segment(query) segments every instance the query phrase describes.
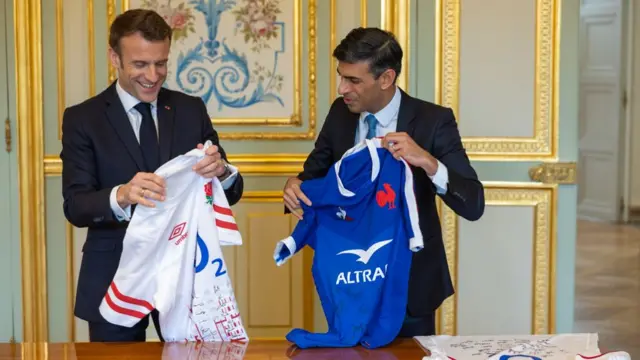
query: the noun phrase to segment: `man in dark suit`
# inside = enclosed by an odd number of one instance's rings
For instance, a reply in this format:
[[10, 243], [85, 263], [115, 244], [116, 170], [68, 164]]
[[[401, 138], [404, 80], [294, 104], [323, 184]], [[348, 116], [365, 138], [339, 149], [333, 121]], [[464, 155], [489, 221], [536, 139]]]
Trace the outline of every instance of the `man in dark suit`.
[[410, 164], [414, 175], [416, 198], [418, 207], [420, 227], [424, 237], [425, 247], [413, 255], [409, 284], [409, 291], [406, 317], [399, 335], [403, 337], [435, 334], [435, 310], [454, 292], [447, 264], [435, 197], [437, 193], [451, 209], [464, 218], [473, 221], [479, 219], [484, 211], [484, 190], [464, 150], [452, 110], [410, 96], [396, 86], [396, 80], [401, 70], [403, 51], [392, 34], [375, 28], [359, 28], [351, 31], [334, 50], [333, 55], [338, 61], [337, 71], [341, 78], [338, 93], [343, 96], [333, 102], [313, 149], [305, 162], [303, 172], [287, 180], [284, 190], [285, 209], [301, 219], [300, 200], [311, 206], [310, 200], [300, 191], [300, 184], [306, 180], [325, 176], [330, 168], [347, 150], [366, 138], [383, 137], [383, 145], [397, 158], [402, 158]]
[[[171, 159], [211, 140], [213, 145], [206, 150], [206, 156], [194, 167], [194, 171], [207, 178], [218, 177], [221, 181], [230, 205], [237, 204], [243, 193], [243, 179], [236, 169], [228, 163], [202, 99], [162, 88], [166, 77], [172, 30], [156, 12], [138, 9], [128, 11], [117, 17], [110, 28], [109, 53], [111, 63], [118, 71], [118, 80], [101, 93], [77, 105], [67, 108], [64, 113], [62, 147], [64, 213], [69, 222], [78, 227], [88, 228], [79, 275], [75, 308], [75, 315], [88, 321], [90, 341], [146, 341], [145, 332], [149, 322], [148, 316], [132, 328], [120, 327], [106, 322], [99, 313], [99, 305], [118, 267], [122, 250], [122, 243], [129, 221], [136, 206], [155, 206], [152, 200], [163, 201], [165, 196], [164, 180], [153, 173], [157, 168]], [[156, 330], [161, 337], [156, 311], [151, 314]]]

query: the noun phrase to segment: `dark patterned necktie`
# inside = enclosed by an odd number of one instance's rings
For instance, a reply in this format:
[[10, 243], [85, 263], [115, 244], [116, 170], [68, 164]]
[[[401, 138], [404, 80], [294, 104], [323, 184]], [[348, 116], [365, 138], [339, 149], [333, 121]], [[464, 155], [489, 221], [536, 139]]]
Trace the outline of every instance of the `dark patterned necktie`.
[[151, 104], [142, 102], [140, 102], [134, 107], [142, 116], [142, 121], [140, 127], [139, 138], [140, 146], [147, 169], [150, 172], [154, 172], [160, 166], [158, 137], [154, 121], [151, 112]]

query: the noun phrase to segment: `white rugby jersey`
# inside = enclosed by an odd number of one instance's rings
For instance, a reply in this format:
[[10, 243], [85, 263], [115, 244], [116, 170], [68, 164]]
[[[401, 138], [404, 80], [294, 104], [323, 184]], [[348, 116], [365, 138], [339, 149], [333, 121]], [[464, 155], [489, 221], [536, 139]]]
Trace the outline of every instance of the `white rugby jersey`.
[[248, 340], [239, 312], [232, 285], [221, 250], [221, 245], [242, 245], [242, 239], [219, 179], [206, 180], [191, 169], [204, 155], [204, 150], [194, 149], [186, 154], [176, 157], [159, 168], [156, 173], [164, 178], [166, 183], [165, 201], [155, 202], [156, 208], [138, 206], [133, 214], [124, 239], [120, 264], [113, 280], [100, 305], [100, 313], [109, 322], [121, 326], [132, 327], [155, 308], [159, 311], [160, 328], [165, 341], [217, 341]]

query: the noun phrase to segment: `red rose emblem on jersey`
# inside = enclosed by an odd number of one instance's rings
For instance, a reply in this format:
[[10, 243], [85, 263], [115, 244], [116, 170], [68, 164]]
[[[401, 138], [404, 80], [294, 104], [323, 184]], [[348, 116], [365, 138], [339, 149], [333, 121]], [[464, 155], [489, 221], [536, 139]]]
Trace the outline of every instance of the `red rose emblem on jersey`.
[[212, 205], [213, 203], [212, 189], [212, 185], [211, 182], [209, 182], [205, 184], [204, 188], [206, 199], [207, 204]]

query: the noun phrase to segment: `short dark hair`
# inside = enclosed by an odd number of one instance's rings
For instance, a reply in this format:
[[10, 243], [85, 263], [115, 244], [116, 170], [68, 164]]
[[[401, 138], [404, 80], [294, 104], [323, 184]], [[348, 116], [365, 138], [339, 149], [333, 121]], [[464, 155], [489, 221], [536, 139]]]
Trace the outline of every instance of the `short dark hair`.
[[365, 61], [369, 63], [369, 70], [376, 79], [387, 69], [393, 69], [396, 73], [396, 78], [400, 74], [402, 65], [403, 50], [392, 33], [378, 28], [364, 28], [360, 27], [350, 31], [347, 35], [333, 51], [333, 56], [340, 61], [350, 63], [354, 63]]
[[120, 39], [138, 32], [148, 41], [163, 41], [168, 38], [171, 41], [172, 30], [165, 20], [156, 12], [148, 9], [132, 9], [119, 14], [110, 26], [109, 45], [114, 51], [120, 55]]

